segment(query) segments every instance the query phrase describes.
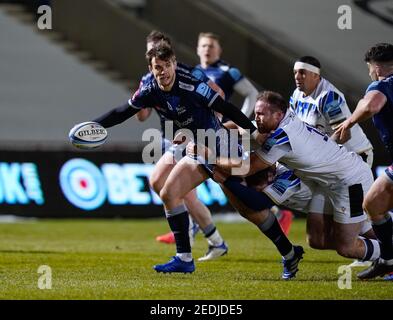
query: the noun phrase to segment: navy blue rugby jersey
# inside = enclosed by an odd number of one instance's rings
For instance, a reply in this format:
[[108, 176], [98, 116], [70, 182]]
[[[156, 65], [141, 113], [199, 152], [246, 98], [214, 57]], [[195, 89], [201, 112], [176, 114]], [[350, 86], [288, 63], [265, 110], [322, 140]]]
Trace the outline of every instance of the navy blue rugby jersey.
[[378, 131], [382, 141], [390, 156], [393, 161], [393, 75], [392, 75], [382, 80], [373, 82], [367, 87], [366, 93], [370, 91], [376, 90], [382, 93], [387, 97], [387, 101], [383, 108], [377, 113], [373, 117], [373, 121], [375, 126]]
[[212, 129], [216, 131], [223, 127], [211, 108], [210, 107], [219, 94], [210, 88], [208, 84], [197, 79], [190, 74], [177, 69], [175, 82], [170, 92], [165, 92], [161, 90], [153, 76], [147, 76], [141, 84], [139, 88], [128, 102], [130, 106], [136, 109], [150, 108], [154, 108], [163, 119], [174, 121], [174, 131], [180, 128], [185, 128], [190, 129], [195, 135], [197, 129]]
[[[178, 62], [177, 63], [177, 70], [181, 72], [189, 75], [190, 74], [197, 79], [203, 82], [207, 82], [210, 80], [209, 79], [205, 73], [201, 69], [194, 67]], [[139, 87], [140, 87], [154, 80], [154, 75], [150, 72], [149, 72], [142, 77]], [[167, 120], [162, 114], [158, 113], [160, 119], [161, 131], [164, 132], [164, 127], [166, 119]], [[176, 128], [175, 131], [177, 130]]]

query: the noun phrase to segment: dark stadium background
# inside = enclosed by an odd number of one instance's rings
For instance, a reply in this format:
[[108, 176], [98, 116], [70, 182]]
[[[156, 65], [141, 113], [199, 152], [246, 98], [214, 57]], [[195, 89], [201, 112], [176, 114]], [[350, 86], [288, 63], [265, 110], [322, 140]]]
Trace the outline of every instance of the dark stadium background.
[[[195, 52], [197, 36], [200, 31], [213, 31], [221, 36], [224, 49], [223, 58], [238, 67], [259, 89], [266, 88], [278, 91], [288, 98], [294, 88], [292, 66], [296, 57], [307, 54], [319, 57], [323, 66], [323, 75], [345, 93], [352, 111], [369, 82], [363, 56], [366, 49], [376, 42], [391, 40], [393, 15], [386, 9], [389, 1], [314, 1], [308, 0], [288, 1], [258, 0], [239, 1], [201, 0], [98, 0], [4, 1], [0, 3], [0, 204], [0, 214], [45, 217], [152, 217], [162, 215], [161, 206], [154, 202], [148, 187], [145, 171], [129, 176], [131, 186], [135, 183], [141, 199], [114, 202], [108, 201], [110, 192], [120, 197], [125, 186], [103, 180], [102, 169], [103, 164], [115, 164], [114, 169], [141, 162], [140, 153], [144, 145], [141, 138], [144, 129], [158, 126], [158, 118], [154, 116], [146, 122], [140, 123], [133, 119], [109, 131], [110, 136], [106, 144], [96, 152], [81, 152], [72, 148], [67, 139], [68, 130], [76, 123], [88, 120], [125, 101], [136, 88], [140, 78], [147, 70], [144, 58], [146, 35], [155, 28], [170, 34], [179, 60], [192, 65], [198, 62]], [[82, 168], [82, 204], [77, 205], [68, 199], [60, 177], [63, 168], [71, 159], [83, 159], [92, 164]], [[209, 184], [202, 187], [201, 195], [214, 212], [232, 211], [215, 187]], [[362, 125], [375, 148], [374, 166], [386, 165], [388, 160], [370, 120]], [[337, 8], [343, 4], [351, 5], [353, 17], [353, 30], [339, 30]], [[48, 4], [52, 9], [52, 30], [39, 30], [37, 26], [37, 7]], [[318, 28], [308, 28], [310, 22], [318, 21]], [[85, 189], [89, 180], [94, 190]], [[239, 97], [234, 96], [234, 102], [239, 103]]]

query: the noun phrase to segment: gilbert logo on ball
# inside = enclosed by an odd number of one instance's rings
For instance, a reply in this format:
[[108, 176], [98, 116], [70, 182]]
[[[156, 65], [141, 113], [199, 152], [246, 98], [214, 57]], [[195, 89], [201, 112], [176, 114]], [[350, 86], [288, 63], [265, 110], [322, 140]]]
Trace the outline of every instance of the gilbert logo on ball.
[[83, 149], [93, 149], [98, 147], [102, 145], [106, 141], [107, 137], [107, 133], [106, 129], [99, 124], [95, 122], [84, 122], [74, 126], [69, 133], [69, 138], [71, 142], [75, 147]]

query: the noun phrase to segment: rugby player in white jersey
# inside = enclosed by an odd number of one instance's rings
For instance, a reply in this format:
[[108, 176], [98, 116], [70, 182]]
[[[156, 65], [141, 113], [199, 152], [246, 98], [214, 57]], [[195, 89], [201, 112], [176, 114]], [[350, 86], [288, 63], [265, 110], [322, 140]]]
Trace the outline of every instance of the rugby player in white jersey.
[[[229, 100], [235, 92], [244, 98], [241, 111], [249, 117], [253, 114], [258, 91], [247, 77], [241, 73], [239, 69], [234, 66], [229, 64], [221, 58], [223, 50], [219, 35], [211, 32], [201, 32], [198, 37], [197, 52], [200, 59], [200, 64], [195, 67], [202, 71], [224, 91], [225, 95], [225, 99]], [[293, 215], [291, 211], [287, 210], [281, 210], [276, 206], [272, 208], [278, 219], [279, 223], [285, 234], [288, 234], [292, 223]], [[226, 118], [221, 120], [226, 128], [237, 128], [237, 126]]]
[[[340, 137], [334, 132], [340, 124], [351, 116], [351, 112], [346, 102], [344, 95], [332, 84], [320, 75], [321, 71], [321, 64], [315, 57], [307, 56], [303, 56], [296, 61], [293, 69], [295, 82], [297, 87], [290, 98], [290, 107], [295, 114], [303, 121], [316, 128], [323, 133], [325, 133], [338, 143], [344, 145], [348, 151], [353, 151], [360, 155], [371, 167], [373, 160], [373, 147], [361, 128], [358, 124], [354, 125], [345, 137]], [[326, 249], [332, 246], [333, 239], [329, 236], [329, 231], [332, 227], [331, 210], [331, 205], [320, 191], [316, 189], [309, 210], [309, 215], [307, 221], [307, 231], [309, 243], [313, 248], [322, 249]], [[373, 234], [372, 228], [370, 223], [367, 221], [361, 233]], [[351, 266], [362, 266], [369, 263], [365, 262], [355, 261]]]
[[[341, 255], [349, 258], [364, 259], [369, 251], [371, 255], [379, 256], [379, 247], [371, 243], [372, 247], [368, 248], [369, 244], [358, 237], [363, 223], [366, 219], [362, 206], [363, 197], [373, 182], [373, 176], [370, 168], [359, 156], [340, 147], [331, 139], [311, 126], [299, 120], [292, 111], [288, 110], [285, 100], [278, 94], [273, 92], [265, 92], [259, 95], [255, 109], [257, 123], [259, 132], [267, 134], [268, 137], [263, 146], [250, 156], [251, 164], [248, 176], [265, 169], [278, 161], [285, 164], [288, 168], [293, 169], [295, 173], [311, 190], [320, 189], [332, 203], [333, 217], [333, 235], [335, 242], [335, 249]], [[218, 159], [218, 165], [227, 170], [234, 166], [241, 166], [243, 162], [225, 161]]]

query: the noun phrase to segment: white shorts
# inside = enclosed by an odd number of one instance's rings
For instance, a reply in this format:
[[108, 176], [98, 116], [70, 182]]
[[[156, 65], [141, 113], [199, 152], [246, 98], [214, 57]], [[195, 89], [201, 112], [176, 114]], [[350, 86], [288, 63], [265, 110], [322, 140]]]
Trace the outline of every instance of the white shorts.
[[[333, 206], [331, 202], [324, 192], [318, 187], [316, 187], [316, 191], [315, 189], [312, 196], [312, 200], [310, 201], [309, 212], [328, 215], [333, 215]], [[364, 162], [368, 164], [370, 168], [372, 167], [373, 159], [373, 151], [374, 150], [370, 149], [366, 151], [365, 151], [360, 154], [359, 154]]]
[[337, 184], [327, 187], [315, 186], [314, 190], [313, 199], [310, 204], [310, 212], [316, 213], [333, 214], [333, 220], [338, 223], [345, 224], [358, 223], [366, 220], [367, 216], [363, 210], [362, 205], [364, 196], [370, 188], [374, 180], [371, 170], [366, 165], [362, 168], [359, 168], [356, 180], [351, 181], [351, 184]]
[[332, 204], [330, 200], [324, 192], [317, 185], [314, 189], [310, 203], [309, 208], [309, 212], [314, 213], [330, 215], [333, 215], [333, 208]]

